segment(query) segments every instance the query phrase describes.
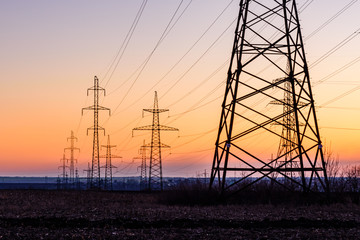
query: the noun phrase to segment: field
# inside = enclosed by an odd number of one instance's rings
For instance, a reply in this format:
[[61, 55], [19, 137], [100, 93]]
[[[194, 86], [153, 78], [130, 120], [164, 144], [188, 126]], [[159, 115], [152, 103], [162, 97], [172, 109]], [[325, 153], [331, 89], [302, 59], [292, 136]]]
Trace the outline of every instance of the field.
[[305, 205], [280, 204], [276, 205], [264, 204], [227, 204], [195, 206], [167, 204], [163, 194], [131, 192], [58, 191], [32, 190], [1, 190], [0, 195], [0, 239], [164, 239], [168, 240], [173, 239], [360, 239], [360, 206], [355, 204]]

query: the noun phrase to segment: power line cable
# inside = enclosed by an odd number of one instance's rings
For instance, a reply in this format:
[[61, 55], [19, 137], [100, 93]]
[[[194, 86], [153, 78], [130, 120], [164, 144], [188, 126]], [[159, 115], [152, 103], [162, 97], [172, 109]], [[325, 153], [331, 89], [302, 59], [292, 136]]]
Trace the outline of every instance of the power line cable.
[[310, 68], [312, 68], [314, 67], [323, 61], [331, 55], [347, 44], [356, 37], [357, 37], [360, 32], [360, 28], [358, 29], [347, 37], [342, 41], [335, 46], [310, 65]]
[[301, 7], [300, 5], [299, 11], [300, 13], [304, 11], [305, 9], [309, 7], [309, 6], [314, 0], [309, 1], [311, 0], [307, 0]]
[[[151, 91], [157, 86], [174, 70], [183, 60], [194, 48], [215, 24], [224, 13], [230, 6], [231, 4], [234, 0], [231, 0], [230, 2], [215, 19], [201, 35], [192, 45], [172, 67], [155, 83], [152, 87], [139, 98], [123, 110], [125, 110], [129, 108], [138, 102], [142, 99]], [[191, 3], [190, 1], [189, 5]]]
[[147, 3], [147, 0], [143, 0], [143, 1], [139, 9], [131, 26], [124, 40], [115, 57], [104, 76], [102, 80], [103, 81], [105, 80], [108, 74], [112, 68], [114, 68], [113, 69], [105, 85], [105, 87], [107, 86], [113, 75], [118, 66], [119, 63], [122, 58], [129, 43], [138, 24]]
[[322, 107], [323, 107], [328, 105], [343, 98], [356, 91], [360, 89], [360, 86], [357, 86], [344, 93], [331, 99], [324, 103], [319, 106]]
[[348, 63], [341, 67], [335, 71], [331, 73], [323, 78], [316, 82], [315, 82], [314, 86], [315, 86], [324, 82], [340, 73], [346, 70], [347, 69], [360, 61], [360, 57], [358, 57], [354, 59]]
[[147, 65], [153, 55], [159, 46], [171, 30], [174, 26], [176, 23], [171, 27], [170, 26], [173, 21], [183, 2], [183, 0], [181, 0], [176, 10], [175, 11], [166, 27], [157, 43], [154, 48], [149, 55], [143, 64], [139, 72], [129, 88], [118, 105], [116, 107], [113, 112], [115, 113], [119, 107], [123, 102], [130, 92], [137, 81], [140, 77], [141, 74]]
[[354, 4], [359, 0], [353, 0], [345, 6], [329, 19], [317, 28], [306, 37], [305, 38], [304, 40], [308, 40], [328, 25], [342, 14]]
[[181, 75], [167, 91], [163, 94], [161, 98], [162, 98], [170, 92], [185, 76], [197, 65], [200, 61], [214, 46], [221, 38], [230, 28], [237, 19], [234, 19], [234, 20], [220, 35], [206, 50], [190, 67], [186, 72]]

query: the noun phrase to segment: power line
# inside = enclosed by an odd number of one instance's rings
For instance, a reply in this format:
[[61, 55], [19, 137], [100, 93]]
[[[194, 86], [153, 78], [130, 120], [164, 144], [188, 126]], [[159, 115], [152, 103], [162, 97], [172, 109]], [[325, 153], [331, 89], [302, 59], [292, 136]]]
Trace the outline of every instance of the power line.
[[334, 15], [329, 19], [312, 32], [304, 39], [307, 40], [314, 36], [316, 34], [328, 25], [343, 13], [348, 9], [359, 0], [353, 0], [349, 3]]
[[360, 108], [344, 107], [332, 107], [322, 106], [318, 106], [318, 108], [334, 109], [341, 110], [349, 110], [356, 111], [360, 111]]
[[360, 129], [360, 128], [349, 128], [335, 127], [319, 127], [322, 129], [323, 128], [327, 129], [342, 130], [359, 131]]
[[[215, 19], [201, 35], [192, 45], [180, 59], [163, 75], [150, 89], [139, 98], [131, 104], [126, 108], [124, 109], [127, 109], [132, 106], [136, 103], [142, 99], [159, 84], [179, 65], [183, 60], [193, 49], [215, 24], [224, 13], [227, 10], [234, 0], [231, 0], [230, 2]], [[185, 11], [190, 4], [191, 3], [191, 1], [187, 7], [186, 7], [184, 11]]]
[[178, 103], [184, 99], [188, 96], [192, 94], [193, 92], [197, 90], [204, 84], [212, 78], [226, 66], [227, 66], [228, 62], [231, 59], [227, 59], [224, 63], [213, 72], [206, 78], [197, 85], [191, 90], [175, 101], [167, 106], [168, 107], [172, 106]]
[[116, 107], [114, 110], [114, 114], [116, 112], [119, 107], [128, 95], [135, 84], [140, 77], [141, 74], [147, 65], [153, 55], [159, 46], [173, 28], [177, 22], [177, 21], [174, 23], [172, 27], [170, 27], [170, 26], [173, 21], [183, 2], [183, 0], [181, 0], [178, 6], [172, 16], [166, 27], [157, 43], [154, 48], [146, 59], [141, 68], [139, 72], [129, 88], [120, 102]]
[[304, 11], [305, 9], [309, 7], [309, 6], [314, 0], [309, 1], [311, 0], [306, 0], [306, 1], [303, 5], [299, 7], [299, 11], [300, 13]]
[[114, 66], [110, 76], [105, 85], [105, 87], [107, 86], [115, 71], [118, 66], [119, 63], [122, 58], [127, 47], [132, 37], [135, 30], [142, 15], [144, 10], [147, 3], [147, 0], [143, 0], [143, 1], [139, 9], [131, 26], [125, 38], [114, 59], [109, 68], [105, 74], [105, 75], [103, 78], [104, 81], [106, 77], [110, 71], [113, 66]]
[[324, 103], [319, 106], [322, 107], [323, 107], [328, 105], [343, 98], [356, 91], [360, 89], [360, 86], [357, 86], [344, 93], [332, 99], [331, 99]]
[[182, 80], [197, 64], [214, 46], [221, 38], [230, 28], [237, 19], [234, 19], [231, 23], [220, 35], [206, 50], [190, 67], [186, 72], [181, 75], [167, 91], [163, 94], [162, 98], [166, 95]]
[[344, 46], [348, 43], [353, 39], [358, 36], [360, 29], [360, 28], [358, 29], [347, 37], [342, 41], [335, 46], [310, 65], [310, 68], [312, 68], [314, 67], [323, 61], [338, 50]]
[[348, 63], [338, 69], [321, 79], [313, 85], [315, 86], [324, 82], [340, 73], [352, 66], [360, 61], [360, 57], [358, 57], [354, 59]]

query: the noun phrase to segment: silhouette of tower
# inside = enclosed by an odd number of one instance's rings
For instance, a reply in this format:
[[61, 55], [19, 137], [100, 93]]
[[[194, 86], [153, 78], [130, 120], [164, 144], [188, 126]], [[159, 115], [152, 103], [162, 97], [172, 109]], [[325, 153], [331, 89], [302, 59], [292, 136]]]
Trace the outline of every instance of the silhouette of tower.
[[132, 130], [151, 130], [152, 132], [151, 142], [149, 146], [150, 148], [150, 154], [149, 177], [149, 190], [158, 190], [163, 191], [162, 171], [161, 150], [163, 148], [169, 148], [171, 147], [160, 142], [160, 131], [180, 131], [176, 128], [160, 125], [159, 118], [159, 113], [170, 111], [167, 109], [158, 109], [158, 100], [157, 93], [155, 90], [154, 104], [152, 109], [143, 109], [143, 111], [149, 112], [153, 114], [153, 121], [152, 125], [144, 126], [135, 128]]
[[[284, 173], [291, 178], [296, 177], [301, 177], [301, 173], [292, 171], [290, 170], [295, 169], [300, 167], [298, 160], [292, 160], [294, 154], [292, 150], [295, 149], [296, 153], [296, 141], [297, 143], [296, 134], [296, 122], [295, 115], [290, 106], [293, 106], [293, 101], [291, 91], [291, 85], [289, 80], [284, 83], [284, 96], [283, 101], [276, 100], [272, 100], [269, 104], [279, 105], [283, 105], [283, 113], [285, 113], [281, 121], [282, 131], [279, 145], [277, 153], [277, 159], [274, 163], [276, 167], [282, 164], [285, 169], [287, 168], [291, 171], [285, 172]], [[302, 105], [304, 102], [298, 102], [298, 105]], [[299, 124], [300, 126], [304, 126], [300, 121]], [[280, 162], [279, 159], [283, 159]]]
[[105, 147], [106, 149], [106, 155], [104, 156], [99, 156], [102, 158], [106, 158], [106, 162], [104, 166], [101, 167], [104, 168], [105, 168], [105, 172], [104, 189], [109, 190], [113, 190], [112, 179], [112, 169], [117, 167], [112, 165], [112, 158], [123, 158], [115, 155], [112, 155], [111, 150], [111, 148], [116, 147], [116, 145], [110, 145], [110, 135], [108, 135], [107, 145], [103, 145], [100, 147]]
[[100, 188], [100, 172], [99, 149], [99, 130], [103, 130], [105, 136], [105, 129], [99, 126], [99, 111], [104, 110], [108, 110], [110, 116], [110, 109], [105, 107], [99, 106], [99, 91], [103, 91], [105, 96], [105, 89], [100, 87], [99, 86], [99, 81], [97, 77], [95, 75], [94, 80], [94, 86], [88, 89], [87, 91], [87, 95], [89, 95], [89, 91], [93, 91], [94, 93], [94, 104], [91, 106], [82, 109], [82, 115], [84, 110], [90, 110], [94, 112], [94, 125], [90, 128], [87, 129], [87, 135], [89, 131], [89, 130], [93, 130], [93, 142], [92, 161], [90, 181], [90, 188], [97, 189], [95, 188]]
[[66, 166], [66, 162], [67, 160], [65, 156], [65, 152], [64, 151], [63, 156], [60, 160], [62, 163], [62, 165], [58, 167], [58, 168], [62, 170], [62, 174], [59, 176], [62, 176], [62, 183], [65, 184], [67, 183], [67, 177], [66, 168], [69, 166]]
[[148, 186], [147, 171], [146, 154], [146, 149], [151, 146], [145, 144], [145, 140], [144, 139], [143, 144], [140, 148], [139, 152], [141, 156], [142, 157], [136, 157], [133, 159], [141, 159], [141, 163], [140, 168], [141, 169], [140, 174], [140, 190], [146, 190]]
[[88, 163], [88, 168], [82, 171], [86, 172], [86, 188], [88, 189], [90, 188], [91, 178], [91, 172], [92, 170], [90, 166], [90, 163]]
[[80, 151], [80, 149], [75, 147], [74, 144], [75, 139], [77, 142], [77, 138], [74, 135], [73, 131], [71, 131], [71, 136], [66, 139], [69, 140], [70, 140], [70, 147], [64, 149], [64, 151], [69, 150], [70, 152], [70, 158], [66, 160], [70, 161], [69, 171], [70, 171], [69, 179], [70, 183], [74, 183], [75, 181], [75, 164], [73, 163], [77, 162], [77, 159], [74, 158], [74, 151], [76, 150]]
[[[210, 188], [217, 184], [222, 193], [239, 191], [252, 186], [264, 180], [269, 180], [291, 190], [280, 178], [290, 181], [296, 188], [305, 192], [316, 190], [328, 191], [328, 185], [322, 148], [306, 59], [295, 0], [271, 0], [264, 2], [245, 0], [241, 0], [233, 47], [222, 108], [210, 180]], [[272, 101], [279, 103], [287, 107], [280, 112], [269, 109], [268, 103]], [[227, 176], [232, 172], [242, 172], [241, 177], [231, 181]], [[269, 161], [268, 156], [278, 150], [282, 152], [276, 158]], [[299, 178], [289, 176], [286, 172], [300, 172]], [[285, 147], [278, 148], [279, 138]], [[276, 125], [282, 126], [280, 130]]]

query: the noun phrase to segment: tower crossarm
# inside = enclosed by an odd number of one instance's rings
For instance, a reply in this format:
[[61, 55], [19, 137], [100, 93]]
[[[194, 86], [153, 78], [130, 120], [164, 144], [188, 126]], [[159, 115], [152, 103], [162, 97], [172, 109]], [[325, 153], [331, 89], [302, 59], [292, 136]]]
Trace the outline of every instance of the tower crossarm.
[[99, 110], [97, 111], [105, 110], [109, 111], [109, 115], [111, 115], [111, 110], [108, 108], [101, 106], [97, 106], [93, 105], [88, 107], [82, 108], [82, 116], [85, 109], [86, 110]]
[[80, 148], [72, 147], [71, 147], [64, 148], [64, 151], [69, 150], [76, 150], [80, 151]]
[[[153, 144], [153, 147], [170, 148], [170, 146], [163, 143], [159, 143], [161, 144]], [[144, 148], [151, 148], [152, 147], [151, 143], [149, 143], [140, 147]]]
[[163, 131], [179, 131], [179, 129], [177, 128], [167, 126], [161, 125], [159, 125], [159, 129]]
[[161, 125], [156, 126], [152, 125], [146, 125], [148, 126], [143, 126], [132, 129], [134, 130], [132, 131], [137, 130], [153, 130], [170, 131], [179, 131], [179, 129], [172, 127]]
[[[286, 103], [286, 99], [282, 99], [280, 100], [274, 100], [269, 102], [270, 104], [275, 105], [288, 105], [288, 103]], [[297, 106], [299, 107], [303, 107], [309, 105], [309, 103], [302, 102], [298, 102]]]
[[98, 126], [97, 128], [93, 126], [89, 128], [87, 128], [87, 136], [90, 129], [91, 130], [95, 131], [96, 130], [97, 131], [102, 130], [100, 131], [104, 131], [104, 136], [105, 134], [105, 129], [102, 127]]
[[117, 146], [118, 145], [101, 145], [102, 148], [113, 148]]
[[148, 112], [153, 113], [161, 113], [169, 111], [169, 109], [144, 109], [142, 110]]

